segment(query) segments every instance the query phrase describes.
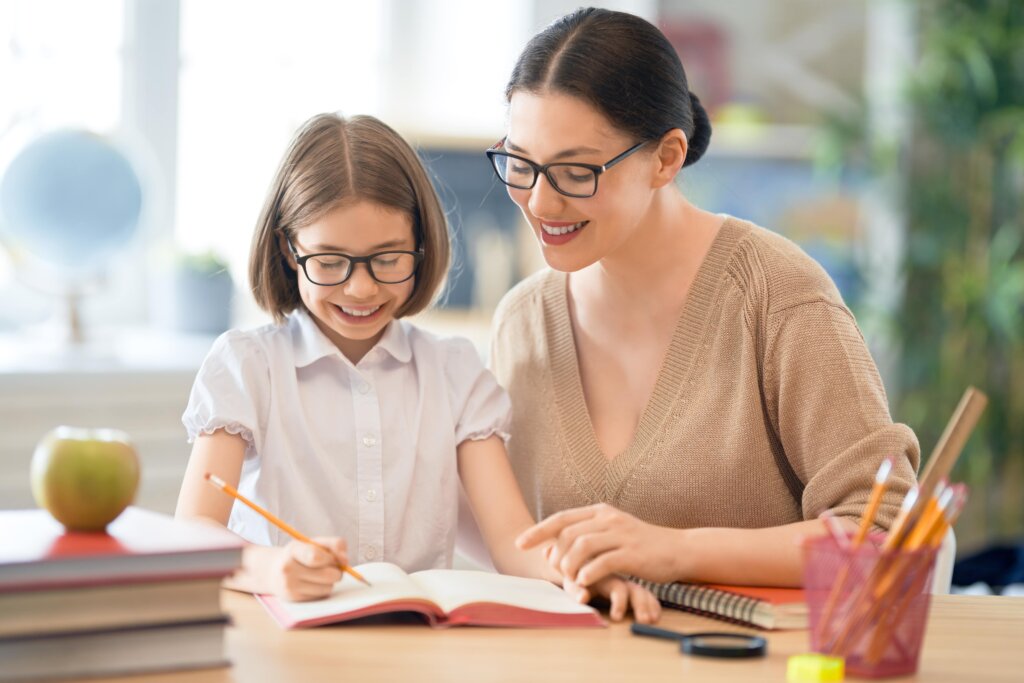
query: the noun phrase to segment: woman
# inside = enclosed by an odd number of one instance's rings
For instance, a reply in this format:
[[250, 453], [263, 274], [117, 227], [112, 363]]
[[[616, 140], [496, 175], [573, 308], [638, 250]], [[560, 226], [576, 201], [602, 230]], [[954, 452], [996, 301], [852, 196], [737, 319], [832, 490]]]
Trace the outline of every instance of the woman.
[[590, 8], [562, 17], [533, 38], [520, 56], [506, 90], [509, 106], [508, 135], [487, 153], [496, 172], [528, 220], [550, 269], [525, 280], [505, 297], [495, 318], [491, 364], [514, 401], [510, 459], [535, 518], [548, 518], [520, 537], [523, 548], [556, 540], [548, 559], [582, 586], [617, 573], [652, 579], [788, 586], [801, 584], [799, 538], [826, 532], [820, 514], [830, 512], [855, 529], [881, 460], [892, 456], [895, 465], [876, 525], [887, 528], [914, 479], [920, 451], [912, 430], [891, 421], [881, 380], [854, 320], [827, 274], [789, 240], [737, 218], [710, 213], [689, 202], [674, 182], [679, 171], [700, 159], [710, 140], [710, 123], [670, 43], [652, 24], [629, 14]]

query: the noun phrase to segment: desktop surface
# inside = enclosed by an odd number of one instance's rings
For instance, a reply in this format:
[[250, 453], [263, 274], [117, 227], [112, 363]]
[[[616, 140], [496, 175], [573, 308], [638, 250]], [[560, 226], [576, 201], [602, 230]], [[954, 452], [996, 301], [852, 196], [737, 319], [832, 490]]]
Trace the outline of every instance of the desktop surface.
[[[749, 660], [718, 660], [681, 655], [675, 643], [630, 635], [628, 622], [612, 624], [606, 629], [528, 630], [461, 627], [437, 631], [419, 623], [397, 624], [385, 621], [368, 624], [330, 626], [294, 631], [282, 631], [251, 596], [224, 590], [223, 603], [235, 623], [228, 631], [226, 649], [233, 666], [226, 668], [112, 679], [116, 683], [151, 681], [159, 683], [247, 683], [368, 681], [540, 681], [672, 681], [732, 683], [760, 681], [785, 681], [787, 657], [808, 651], [807, 631], [762, 632], [768, 639], [768, 657]], [[1020, 681], [1024, 665], [1024, 598], [934, 596], [918, 675], [885, 680], [965, 683]], [[658, 625], [681, 631], [739, 631], [747, 629], [668, 609]]]

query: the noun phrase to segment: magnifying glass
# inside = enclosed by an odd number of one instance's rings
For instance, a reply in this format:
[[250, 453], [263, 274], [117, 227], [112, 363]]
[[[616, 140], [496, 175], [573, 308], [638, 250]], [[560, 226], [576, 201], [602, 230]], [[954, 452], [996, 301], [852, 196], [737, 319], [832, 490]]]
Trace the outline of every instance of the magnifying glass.
[[631, 625], [631, 633], [638, 635], [673, 640], [679, 642], [681, 652], [692, 655], [717, 658], [748, 658], [765, 656], [767, 651], [767, 642], [765, 638], [748, 634], [725, 632], [707, 632], [683, 633], [635, 623]]

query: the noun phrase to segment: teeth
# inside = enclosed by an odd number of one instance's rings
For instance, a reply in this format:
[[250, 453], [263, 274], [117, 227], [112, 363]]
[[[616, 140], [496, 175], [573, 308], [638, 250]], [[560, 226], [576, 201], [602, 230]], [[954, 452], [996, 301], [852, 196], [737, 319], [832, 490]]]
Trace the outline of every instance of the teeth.
[[582, 227], [587, 221], [581, 221], [569, 226], [559, 227], [550, 226], [544, 223], [540, 223], [544, 232], [550, 235], [555, 236], [567, 234], [575, 231]]
[[348, 308], [344, 306], [339, 306], [344, 313], [351, 316], [360, 317], [364, 317], [369, 316], [375, 313], [382, 306], [378, 306], [372, 309], [361, 310], [353, 309]]

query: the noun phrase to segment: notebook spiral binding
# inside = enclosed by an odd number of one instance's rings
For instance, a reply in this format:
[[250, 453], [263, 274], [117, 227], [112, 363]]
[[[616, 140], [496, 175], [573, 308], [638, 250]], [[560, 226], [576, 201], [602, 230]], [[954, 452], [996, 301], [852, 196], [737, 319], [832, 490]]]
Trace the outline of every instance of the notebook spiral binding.
[[754, 621], [754, 612], [761, 600], [714, 588], [694, 584], [670, 583], [658, 583], [631, 577], [630, 580], [649, 590], [664, 606], [746, 626], [757, 626]]

